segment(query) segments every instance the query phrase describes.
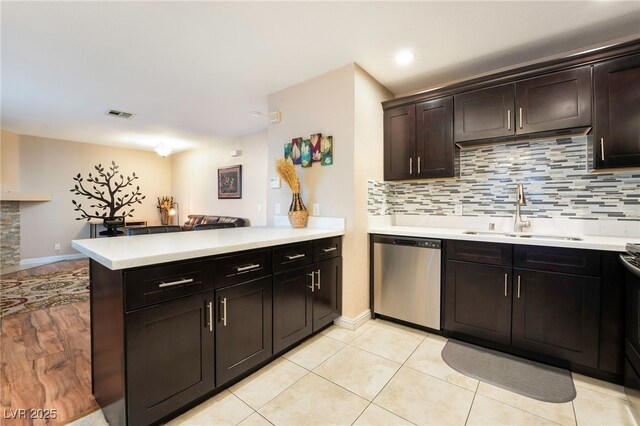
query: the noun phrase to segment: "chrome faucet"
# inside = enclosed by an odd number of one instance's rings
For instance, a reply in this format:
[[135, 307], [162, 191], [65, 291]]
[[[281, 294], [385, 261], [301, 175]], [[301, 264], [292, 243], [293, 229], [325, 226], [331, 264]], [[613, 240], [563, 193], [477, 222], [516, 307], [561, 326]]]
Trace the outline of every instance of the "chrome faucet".
[[514, 232], [522, 232], [524, 227], [530, 227], [531, 225], [529, 220], [522, 220], [520, 207], [527, 204], [526, 199], [524, 193], [523, 185], [518, 182], [516, 192], [516, 211], [514, 223]]

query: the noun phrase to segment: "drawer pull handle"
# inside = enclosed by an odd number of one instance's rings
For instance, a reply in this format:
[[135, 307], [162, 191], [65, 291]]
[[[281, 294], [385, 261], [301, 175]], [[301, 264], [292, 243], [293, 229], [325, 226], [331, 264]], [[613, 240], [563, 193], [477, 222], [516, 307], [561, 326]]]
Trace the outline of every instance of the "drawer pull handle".
[[601, 156], [601, 161], [604, 162], [605, 160], [604, 140], [604, 139], [605, 138], [600, 138]]
[[208, 304], [209, 314], [209, 331], [213, 332], [213, 305], [212, 307], [213, 302], [209, 302]]
[[520, 298], [520, 291], [521, 283], [521, 279], [520, 275], [518, 275], [517, 282], [517, 298]]
[[507, 111], [507, 122], [508, 130], [511, 130], [511, 112], [509, 108]]
[[320, 290], [320, 269], [318, 269], [317, 272], [317, 276], [318, 280], [316, 284], [318, 290]]
[[226, 297], [221, 300], [221, 302], [223, 310], [223, 316], [222, 318], [223, 326], [227, 327], [227, 299]]
[[303, 254], [288, 255], [284, 256], [289, 260], [293, 260], [301, 258], [303, 258], [307, 255], [303, 253]]
[[409, 158], [409, 174], [412, 175], [413, 173], [413, 158]]
[[307, 274], [307, 275], [311, 276], [311, 281], [312, 281], [310, 286], [306, 286], [312, 290], [312, 294], [314, 292], [315, 286], [315, 271]]
[[236, 271], [238, 272], [242, 272], [247, 271], [258, 268], [262, 265], [258, 264], [252, 264], [250, 265], [249, 265], [241, 267], [236, 267]]
[[158, 287], [161, 288], [173, 286], [184, 284], [191, 283], [195, 280], [193, 279], [186, 279], [182, 278], [176, 281], [168, 282], [161, 281]]
[[331, 251], [336, 251], [338, 249], [337, 246], [333, 246], [335, 247], [325, 248], [323, 248], [322, 251], [324, 253], [333, 252]]
[[419, 155], [417, 158], [417, 173], [418, 175], [421, 174], [421, 158]]
[[508, 274], [505, 273], [504, 276], [504, 296], [506, 297], [508, 294]]

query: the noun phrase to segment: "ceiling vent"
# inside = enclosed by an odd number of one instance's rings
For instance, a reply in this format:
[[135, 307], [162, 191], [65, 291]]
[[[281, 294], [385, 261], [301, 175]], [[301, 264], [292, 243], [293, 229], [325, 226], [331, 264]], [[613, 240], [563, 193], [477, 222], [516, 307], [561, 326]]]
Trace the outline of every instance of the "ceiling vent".
[[116, 110], [112, 109], [110, 109], [105, 112], [106, 115], [126, 119], [130, 119], [136, 114]]

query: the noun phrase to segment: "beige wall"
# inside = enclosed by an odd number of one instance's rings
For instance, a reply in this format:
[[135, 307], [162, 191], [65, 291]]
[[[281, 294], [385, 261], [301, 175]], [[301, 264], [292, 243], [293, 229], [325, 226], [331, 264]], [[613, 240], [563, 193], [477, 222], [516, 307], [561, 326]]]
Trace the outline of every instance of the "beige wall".
[[[368, 254], [366, 227], [366, 179], [382, 177], [382, 113], [380, 101], [391, 98], [391, 94], [355, 64], [350, 64], [313, 79], [272, 94], [268, 98], [269, 112], [278, 111], [282, 112], [282, 122], [270, 125], [268, 130], [269, 150], [268, 176], [275, 176], [274, 160], [283, 156], [283, 145], [293, 138], [320, 132], [324, 135], [332, 135], [334, 142], [334, 164], [330, 166], [321, 166], [316, 163], [310, 168], [296, 167], [301, 183], [303, 201], [311, 212], [313, 203], [320, 203], [320, 216], [345, 218], [347, 230], [343, 246], [343, 315], [354, 318], [369, 308]], [[281, 213], [285, 215], [291, 200], [291, 192], [284, 183], [281, 189], [268, 189], [268, 221], [273, 223], [276, 202], [281, 204]]]
[[368, 224], [367, 203], [368, 190], [367, 183], [368, 179], [383, 180], [383, 111], [380, 102], [393, 98], [393, 94], [373, 78], [364, 70], [356, 64], [354, 93], [355, 103], [354, 126], [354, 144], [356, 152], [353, 171], [354, 189], [354, 221], [353, 252], [351, 261], [356, 274], [353, 286], [344, 289], [351, 293], [345, 293], [343, 298], [350, 301], [345, 314], [351, 317], [360, 313], [369, 308], [369, 249], [367, 228]]
[[[134, 217], [147, 219], [150, 224], [159, 224], [159, 216], [156, 197], [170, 194], [171, 186], [171, 157], [163, 159], [153, 152], [121, 148], [20, 135], [18, 139], [19, 151], [19, 177], [20, 191], [26, 193], [46, 193], [52, 195], [52, 202], [21, 202], [21, 260], [27, 259], [77, 253], [70, 245], [71, 240], [76, 239], [89, 238], [89, 225], [84, 221], [76, 221], [77, 213], [73, 210], [72, 199], [79, 201], [85, 206], [91, 205], [88, 199], [75, 195], [69, 191], [75, 183], [72, 178], [78, 173], [82, 173], [85, 178], [89, 172], [94, 172], [94, 165], [101, 163], [105, 165], [114, 160], [126, 176], [134, 172], [140, 177], [136, 182], [146, 197], [142, 204], [135, 207]], [[54, 243], [61, 243], [60, 253], [54, 250]]]
[[[266, 225], [267, 157], [267, 130], [244, 137], [227, 141], [218, 141], [211, 147], [196, 149], [172, 155], [172, 193], [180, 205], [180, 218], [183, 223], [188, 214], [201, 214], [235, 216], [249, 219], [252, 226]], [[242, 164], [242, 199], [217, 199], [217, 168], [238, 164]], [[242, 155], [238, 157], [230, 157], [231, 150], [242, 150]]]
[[19, 156], [18, 141], [19, 137], [17, 134], [2, 130], [0, 133], [0, 192], [17, 192], [20, 190], [19, 181]]

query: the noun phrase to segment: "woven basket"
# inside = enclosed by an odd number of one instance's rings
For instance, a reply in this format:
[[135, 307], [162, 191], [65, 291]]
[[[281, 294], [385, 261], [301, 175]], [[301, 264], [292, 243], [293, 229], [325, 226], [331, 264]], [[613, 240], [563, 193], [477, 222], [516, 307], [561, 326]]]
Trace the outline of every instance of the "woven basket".
[[302, 228], [306, 227], [307, 223], [308, 215], [308, 211], [305, 210], [301, 211], [289, 211], [288, 214], [289, 220], [293, 228]]
[[306, 227], [308, 216], [308, 212], [305, 207], [300, 197], [300, 193], [292, 193], [293, 197], [291, 205], [288, 214], [289, 220], [293, 228], [301, 228]]

